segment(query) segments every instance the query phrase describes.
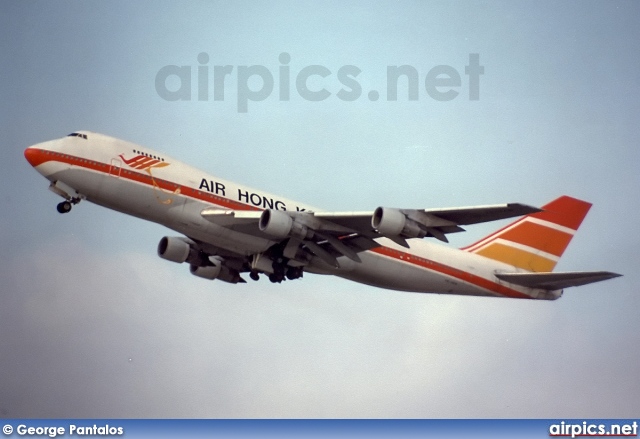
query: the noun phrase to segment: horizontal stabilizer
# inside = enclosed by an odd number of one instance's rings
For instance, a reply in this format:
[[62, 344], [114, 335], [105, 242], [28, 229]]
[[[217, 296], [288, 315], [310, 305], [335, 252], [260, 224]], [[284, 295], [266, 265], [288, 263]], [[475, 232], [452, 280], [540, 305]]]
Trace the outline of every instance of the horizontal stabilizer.
[[495, 275], [500, 279], [518, 285], [526, 287], [553, 290], [557, 290], [575, 286], [579, 286], [609, 279], [621, 276], [620, 274], [603, 271], [597, 271], [593, 272], [560, 272], [554, 273], [550, 272], [532, 273], [501, 273]]

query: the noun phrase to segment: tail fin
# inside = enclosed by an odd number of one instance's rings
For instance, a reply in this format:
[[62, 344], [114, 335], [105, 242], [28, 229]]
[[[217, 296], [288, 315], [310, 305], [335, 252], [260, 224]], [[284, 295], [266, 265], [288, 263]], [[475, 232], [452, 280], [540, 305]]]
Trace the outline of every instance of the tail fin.
[[531, 272], [549, 272], [553, 270], [590, 208], [590, 203], [567, 196], [562, 196], [542, 207], [543, 211], [528, 215], [471, 245], [462, 250], [474, 253], [518, 267]]

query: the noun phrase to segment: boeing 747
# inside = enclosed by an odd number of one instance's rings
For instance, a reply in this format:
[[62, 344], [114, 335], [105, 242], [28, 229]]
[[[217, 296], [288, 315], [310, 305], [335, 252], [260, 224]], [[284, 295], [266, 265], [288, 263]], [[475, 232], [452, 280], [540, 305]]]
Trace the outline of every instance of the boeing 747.
[[[517, 203], [470, 207], [435, 209], [378, 207], [370, 212], [329, 212], [213, 176], [161, 153], [139, 145], [90, 131], [76, 131], [65, 137], [31, 146], [23, 152], [28, 162], [50, 182], [49, 189], [64, 199], [56, 206], [59, 213], [66, 213], [83, 200], [163, 225], [182, 235], [161, 237], [157, 250], [159, 257], [178, 263], [188, 263], [191, 273], [202, 278], [233, 283], [245, 282], [244, 273], [255, 281], [265, 276], [274, 283], [301, 278], [304, 273], [330, 274], [369, 285], [398, 291], [553, 300], [561, 296], [564, 289], [620, 276], [610, 272], [552, 272], [591, 207], [590, 203], [564, 195], [539, 208]], [[448, 242], [447, 234], [464, 231], [463, 226], [520, 216], [512, 223], [469, 246], [458, 249], [432, 241]]]

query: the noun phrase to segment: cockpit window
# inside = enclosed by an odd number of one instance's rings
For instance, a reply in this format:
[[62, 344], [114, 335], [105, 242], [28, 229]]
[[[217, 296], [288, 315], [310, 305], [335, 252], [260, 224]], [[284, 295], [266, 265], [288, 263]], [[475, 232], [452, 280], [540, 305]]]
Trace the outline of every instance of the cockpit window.
[[83, 139], [87, 139], [87, 135], [85, 134], [75, 132], [70, 134], [66, 137], [79, 137]]

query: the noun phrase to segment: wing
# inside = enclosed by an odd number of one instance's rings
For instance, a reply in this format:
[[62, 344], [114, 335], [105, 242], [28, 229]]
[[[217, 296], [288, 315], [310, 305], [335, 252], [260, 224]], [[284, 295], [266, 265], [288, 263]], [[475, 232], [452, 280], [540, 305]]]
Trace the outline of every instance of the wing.
[[538, 208], [518, 203], [511, 203], [499, 205], [438, 209], [417, 210], [413, 209], [399, 209], [380, 207], [373, 212], [363, 212], [315, 213], [317, 217], [325, 219], [339, 225], [356, 230], [360, 233], [366, 233], [373, 237], [387, 237], [400, 236], [404, 238], [421, 237], [434, 237], [447, 243], [446, 234], [464, 231], [461, 225], [468, 225], [520, 216], [542, 211]]
[[275, 241], [285, 246], [284, 253], [286, 257], [295, 257], [299, 249], [315, 255], [329, 264], [338, 267], [336, 257], [345, 256], [359, 263], [358, 253], [379, 246], [375, 239], [382, 237], [388, 238], [403, 246], [409, 247], [405, 239], [431, 237], [447, 242], [446, 234], [464, 231], [461, 225], [473, 224], [519, 216], [540, 211], [540, 209], [522, 204], [513, 203], [500, 205], [439, 209], [429, 209], [421, 210], [378, 207], [374, 212], [310, 212], [306, 211], [294, 212], [268, 209], [264, 211], [250, 211], [211, 209], [206, 209], [201, 212], [202, 217], [211, 222], [232, 230]]
[[507, 273], [495, 274], [500, 279], [518, 285], [533, 288], [538, 288], [550, 290], [557, 290], [575, 286], [579, 286], [591, 283], [605, 280], [621, 276], [620, 274], [603, 271], [595, 272], [583, 272], [531, 273]]

